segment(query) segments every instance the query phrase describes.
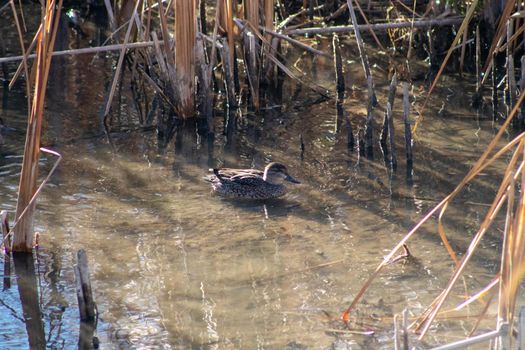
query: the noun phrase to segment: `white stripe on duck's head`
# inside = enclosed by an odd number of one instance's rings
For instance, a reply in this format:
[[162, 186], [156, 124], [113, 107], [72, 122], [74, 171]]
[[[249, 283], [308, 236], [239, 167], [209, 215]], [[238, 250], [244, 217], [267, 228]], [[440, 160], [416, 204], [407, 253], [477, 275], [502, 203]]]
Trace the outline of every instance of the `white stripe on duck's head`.
[[287, 181], [293, 183], [299, 184], [300, 182], [288, 174], [286, 166], [280, 163], [272, 162], [267, 165], [264, 170], [263, 180], [264, 180], [272, 184], [278, 185], [283, 183], [283, 181]]

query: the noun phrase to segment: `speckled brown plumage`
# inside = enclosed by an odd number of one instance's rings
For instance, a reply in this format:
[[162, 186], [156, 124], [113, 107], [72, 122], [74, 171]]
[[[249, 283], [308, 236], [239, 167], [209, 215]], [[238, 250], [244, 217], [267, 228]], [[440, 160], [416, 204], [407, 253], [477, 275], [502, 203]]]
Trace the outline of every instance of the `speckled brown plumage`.
[[281, 182], [286, 181], [294, 183], [300, 183], [289, 175], [285, 166], [279, 163], [269, 163], [264, 172], [256, 169], [233, 169], [229, 168], [215, 169], [209, 169], [214, 172], [205, 179], [211, 183], [214, 192], [226, 198], [245, 199], [252, 199], [256, 200], [276, 198], [283, 196], [287, 191], [287, 187]]

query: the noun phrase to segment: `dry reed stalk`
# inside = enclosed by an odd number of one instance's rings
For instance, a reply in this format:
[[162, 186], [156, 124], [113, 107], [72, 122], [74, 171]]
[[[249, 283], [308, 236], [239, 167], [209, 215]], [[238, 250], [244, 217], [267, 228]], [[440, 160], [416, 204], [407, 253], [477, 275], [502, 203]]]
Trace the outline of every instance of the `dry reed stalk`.
[[174, 67], [167, 62], [170, 56], [169, 54], [163, 54], [166, 50], [166, 44], [163, 47], [165, 51], [162, 50], [160, 43], [155, 32], [152, 32], [151, 34], [154, 44], [155, 51], [155, 55], [159, 68], [159, 74], [162, 78], [161, 81], [169, 87], [166, 92], [152, 79], [146, 74], [143, 75], [147, 78], [146, 79], [171, 107], [174, 111], [178, 111], [178, 107], [174, 105], [174, 101], [178, 100], [177, 94], [177, 90], [172, 87], [176, 87], [176, 75], [174, 71]]
[[246, 70], [250, 87], [251, 97], [251, 101], [255, 110], [259, 110], [260, 104], [259, 94], [260, 88], [260, 74], [259, 70], [260, 64], [260, 56], [256, 53], [259, 51], [256, 38], [253, 32], [246, 32], [244, 35], [244, 42], [245, 60], [247, 63], [247, 68]]
[[196, 5], [193, 0], [181, 0], [174, 2], [175, 16], [175, 38], [176, 44], [175, 59], [177, 78], [179, 82], [177, 86], [180, 99], [180, 109], [181, 117], [186, 118], [191, 117], [195, 115], [194, 106], [195, 91], [194, 93], [195, 65], [196, 29], [197, 25]]
[[18, 0], [19, 5], [20, 9], [20, 15], [22, 20], [22, 24], [23, 26], [24, 32], [27, 32], [27, 27], [25, 22], [25, 18], [23, 10], [23, 8], [21, 0]]
[[[374, 40], [381, 50], [386, 51], [385, 47], [383, 46], [378, 38], [375, 33], [374, 29], [371, 27], [369, 27], [368, 30], [374, 39]], [[365, 24], [369, 25], [370, 24], [358, 1], [355, 2], [355, 3], [362, 17], [365, 22]]]
[[[454, 311], [458, 311], [462, 309], [473, 302], [478, 300], [482, 300], [483, 297], [487, 295], [493, 291], [494, 287], [498, 286], [500, 282], [500, 280], [499, 276], [493, 279], [489, 284], [479, 291], [460, 304], [454, 308]], [[485, 305], [489, 303], [484, 303]]]
[[370, 84], [369, 83], [368, 95], [367, 114], [365, 126], [364, 139], [364, 145], [363, 152], [366, 152], [367, 159], [373, 159], [373, 118], [374, 114], [373, 111], [374, 107], [373, 98], [373, 93], [370, 88]]
[[[122, 70], [122, 66], [126, 50], [126, 44], [128, 43], [134, 21], [130, 19], [127, 30], [125, 34], [124, 45], [121, 49], [114, 76], [110, 90], [103, 113], [104, 117], [108, 116], [111, 106], [111, 105], [116, 88], [117, 84], [120, 79], [120, 75]], [[137, 1], [134, 8], [132, 15], [133, 16], [137, 15], [137, 9], [141, 1]]]
[[[380, 137], [380, 142], [385, 151], [387, 147], [387, 140], [389, 135], [389, 131], [392, 124], [393, 129], [393, 122], [394, 121], [390, 122], [390, 118], [392, 117], [392, 113], [393, 105], [395, 97], [397, 85], [397, 72], [394, 72], [389, 87], [388, 95], [387, 100], [387, 106], [385, 112], [382, 129]], [[392, 144], [392, 139], [390, 143]]]
[[[386, 111], [388, 123], [388, 131], [390, 147], [390, 156], [389, 160], [391, 169], [396, 172], [397, 166], [397, 156], [395, 144], [395, 133], [393, 117], [393, 103], [388, 102]], [[397, 85], [397, 78], [396, 81], [392, 83]], [[394, 81], [394, 77], [392, 80]]]
[[399, 314], [395, 314], [394, 317], [393, 321], [394, 323], [394, 350], [401, 350], [400, 336], [399, 325]]
[[331, 58], [331, 56], [325, 52], [321, 51], [301, 42], [290, 37], [286, 35], [273, 31], [267, 29], [261, 26], [260, 29], [262, 29], [264, 33], [267, 33], [276, 38], [282, 39], [299, 48], [314, 54], [322, 56], [329, 58]]
[[196, 61], [197, 65], [198, 87], [198, 104], [201, 116], [205, 117], [208, 123], [208, 129], [211, 133], [213, 129], [212, 117], [213, 119], [213, 100], [212, 83], [210, 75], [208, 74], [210, 66], [206, 61], [204, 39], [198, 36], [196, 44]]
[[468, 40], [468, 32], [466, 29], [463, 33], [461, 50], [460, 57], [460, 61], [459, 72], [461, 76], [463, 74], [464, 62], [465, 55], [466, 51], [466, 44]]
[[[232, 64], [234, 60], [234, 52], [235, 48], [234, 37], [234, 23], [233, 19], [234, 15], [234, 6], [236, 6], [232, 0], [220, 0], [217, 4], [217, 8], [219, 12], [219, 19], [220, 23], [224, 30], [226, 30], [229, 49], [229, 60]], [[233, 75], [233, 64], [230, 65], [231, 73]]]
[[32, 196], [27, 205], [15, 221], [10, 229], [9, 228], [6, 221], [6, 226], [9, 230], [3, 235], [3, 239], [0, 242], [0, 247], [4, 246], [6, 253], [10, 253], [12, 250], [12, 246], [11, 237], [14, 233], [14, 229], [25, 215], [31, 212], [31, 209], [37, 198], [39, 194], [45, 185], [49, 180], [59, 164], [63, 157], [58, 153], [54, 151], [41, 147], [40, 151], [56, 156], [58, 158], [46, 177], [38, 187]]
[[[274, 30], [274, 0], [264, 0], [264, 25], [265, 29]], [[269, 42], [272, 39], [267, 34], [266, 38]]]
[[[511, 109], [515, 101], [516, 91], [516, 82], [515, 77], [514, 62], [513, 49], [512, 45], [507, 45], [506, 52], [506, 57], [507, 79], [507, 91], [509, 99], [509, 106]], [[506, 27], [507, 31], [506, 30], [507, 38], [507, 43], [509, 43], [512, 35], [513, 27], [513, 20], [509, 19]]]
[[341, 52], [338, 35], [334, 33], [332, 43], [334, 55], [334, 64], [336, 76], [336, 88], [339, 98], [344, 98], [345, 85]]
[[230, 48], [228, 44], [225, 39], [222, 39], [219, 48], [222, 60], [222, 67], [225, 87], [226, 91], [227, 103], [229, 108], [235, 108], [237, 105], [235, 93], [235, 88], [233, 72], [233, 63], [234, 62], [230, 61], [231, 53], [229, 52]]
[[[144, 42], [138, 42], [123, 44], [108, 45], [96, 47], [88, 47], [84, 48], [67, 50], [59, 51], [54, 51], [52, 54], [53, 57], [62, 56], [71, 56], [85, 54], [94, 54], [103, 52], [124, 50], [131, 49], [138, 49], [151, 47], [155, 46], [153, 41], [146, 41]], [[0, 58], [0, 64], [3, 63], [19, 61], [23, 60], [25, 57], [28, 59], [32, 59], [36, 57], [36, 54], [27, 54], [26, 52], [26, 56], [11, 56], [7, 57]], [[17, 76], [20, 69], [20, 65], [19, 67], [12, 79]], [[173, 41], [168, 41], [169, 46]], [[164, 46], [164, 41], [159, 44]]]
[[352, 0], [347, 0], [347, 3], [350, 14], [358, 48], [365, 76], [367, 80], [369, 93], [369, 97], [372, 101], [372, 105], [376, 105], [377, 101], [374, 89], [374, 85], [372, 76], [369, 65], [368, 57], [365, 51], [364, 43], [361, 37], [354, 9], [353, 10]]
[[[277, 52], [279, 45], [280, 40], [276, 38], [272, 38], [270, 33], [264, 32], [265, 41], [270, 43], [270, 45], [262, 45], [263, 50], [262, 53], [263, 58], [261, 60], [263, 66], [265, 67], [260, 69], [265, 72], [264, 79], [267, 85], [271, 84], [276, 76], [273, 74], [275, 71], [275, 66], [271, 60], [264, 59], [264, 56], [271, 52]], [[264, 24], [264, 28], [273, 31], [274, 29], [274, 0], [263, 0], [263, 17], [262, 21]]]
[[322, 27], [316, 27], [301, 29], [292, 29], [285, 31], [285, 34], [290, 35], [324, 34], [331, 34], [339, 32], [343, 32], [344, 33], [354, 31], [356, 27], [361, 30], [367, 30], [372, 29], [377, 31], [398, 28], [427, 28], [437, 26], [455, 25], [462, 22], [464, 18], [458, 17], [451, 17], [453, 18], [436, 19], [413, 21], [389, 23], [363, 24], [359, 25]]
[[9, 230], [8, 212], [6, 210], [2, 210], [1, 212], [0, 210], [0, 230], [3, 243], [4, 242], [5, 242], [4, 249], [4, 253], [9, 255], [10, 251], [11, 243], [9, 235], [10, 228]]
[[110, 28], [112, 32], [116, 30], [116, 26], [117, 27], [115, 18], [111, 4], [110, 0], [104, 0], [104, 2], [108, 16], [110, 24]]
[[[523, 156], [520, 166], [513, 177], [507, 190], [507, 217], [504, 237], [504, 241], [500, 274], [500, 283], [498, 309], [498, 326], [505, 324], [509, 324], [509, 328], [513, 330], [514, 317], [516, 301], [521, 282], [525, 274], [525, 197], [523, 190], [525, 183], [525, 173], [524, 169], [525, 159], [525, 140], [520, 143], [522, 153], [518, 156]], [[515, 188], [521, 188], [518, 204], [514, 211]], [[515, 186], [515, 182], [520, 182], [520, 186]]]
[[[298, 76], [300, 73], [303, 79], [308, 79], [305, 73], [299, 71], [298, 74], [294, 74], [289, 67], [295, 67], [292, 65], [285, 65], [271, 53], [267, 53], [266, 58], [271, 60], [280, 70], [291, 78], [299, 83], [304, 85], [309, 88], [318, 93], [324, 97], [329, 97], [328, 92], [323, 87], [318, 85], [315, 81], [308, 81], [308, 84], [302, 81]], [[245, 31], [245, 28], [251, 28], [251, 24], [247, 22], [244, 25], [240, 20], [236, 19], [234, 21], [241, 31]], [[257, 35], [259, 40], [260, 40], [266, 45], [271, 45], [266, 40], [260, 33], [253, 31], [249, 32]]]
[[403, 86], [403, 114], [405, 137], [405, 149], [407, 172], [407, 178], [411, 178], [413, 170], [412, 139], [410, 120], [409, 116], [410, 114], [409, 91], [409, 83], [404, 81], [402, 84]]
[[260, 54], [261, 48], [258, 44], [260, 35], [259, 26], [261, 22], [259, 12], [260, 0], [245, 0], [244, 3], [245, 18], [250, 31], [244, 31], [243, 37], [244, 49], [244, 56], [248, 80], [250, 88], [251, 97], [251, 101], [255, 110], [258, 110], [260, 106], [259, 93], [261, 57]]
[[43, 116], [45, 96], [49, 70], [51, 63], [51, 54], [56, 36], [62, 5], [62, 0], [57, 3], [53, 0], [46, 2], [45, 15], [42, 19], [43, 29], [37, 41], [37, 54], [33, 100], [29, 116], [22, 168], [20, 179], [19, 190], [15, 220], [17, 224], [14, 228], [14, 238], [11, 250], [21, 252], [32, 252], [34, 237], [33, 226], [33, 215], [35, 202], [31, 200], [37, 189], [38, 167], [41, 131]]
[[[506, 24], [510, 17], [515, 6], [517, 1], [507, 1], [503, 10], [494, 36], [489, 50], [489, 54], [487, 60], [483, 69], [484, 74], [481, 82], [482, 86], [485, 82], [488, 71], [493, 67], [494, 55], [496, 52], [499, 45], [506, 33]], [[475, 7], [477, 0], [475, 3], [471, 4], [471, 7]]]
[[477, 318], [476, 322], [472, 328], [468, 336], [468, 337], [472, 337], [476, 331], [478, 329], [479, 325], [484, 318], [487, 317], [487, 313], [493, 299], [494, 294], [491, 294], [482, 311]]
[[[17, 69], [13, 75], [9, 84], [9, 87], [11, 90], [15, 83], [22, 71], [22, 70], [26, 68], [24, 65], [24, 61], [27, 61], [28, 58], [33, 58], [37, 56], [35, 54], [31, 55], [30, 52], [32, 52], [36, 44], [38, 36], [39, 36], [42, 29], [42, 25], [39, 25], [39, 27], [30, 45], [23, 56], [17, 56], [22, 62], [18, 65]], [[1, 62], [3, 60], [1, 59], [0, 59]], [[27, 100], [30, 101], [30, 99]]]
[[[297, 18], [303, 16], [307, 11], [308, 10], [303, 8], [303, 9], [294, 14], [290, 15], [277, 25], [275, 29], [280, 30], [288, 26], [289, 22], [290, 23]], [[326, 5], [325, 3], [314, 8], [317, 11], [323, 9]], [[329, 20], [328, 18], [327, 21]]]
[[[518, 148], [514, 153], [508, 165], [503, 179], [493, 202], [478, 230], [470, 244], [468, 249], [457, 266], [446, 287], [443, 291], [434, 301], [428, 313], [419, 322], [416, 331], [421, 330], [420, 340], [425, 335], [436, 316], [453, 287], [473, 255], [481, 239], [487, 231], [499, 211], [507, 199], [507, 187], [511, 184], [513, 176], [520, 171], [522, 171], [524, 163], [518, 164], [518, 159], [523, 149], [523, 141], [525, 133], [517, 137], [519, 142]], [[517, 167], [518, 169], [515, 173], [514, 170]], [[442, 210], [447, 208], [445, 205]]]
[[[31, 110], [31, 97], [32, 85], [27, 64], [26, 53], [24, 41], [22, 32], [18, 18], [18, 16], [15, 5], [13, 0], [10, 0], [9, 3], [11, 7], [13, 14], [20, 44], [22, 52], [22, 58], [23, 56], [22, 63], [23, 67], [26, 78], [26, 88], [27, 100], [28, 110]], [[9, 88], [11, 89], [14, 82], [14, 77], [10, 83]]]
[[496, 52], [504, 52], [507, 48], [510, 45], [515, 44], [515, 42], [520, 36], [522, 34], [525, 32], [525, 25], [521, 25], [518, 30], [516, 30], [512, 36], [502, 45], [497, 47], [496, 50]]

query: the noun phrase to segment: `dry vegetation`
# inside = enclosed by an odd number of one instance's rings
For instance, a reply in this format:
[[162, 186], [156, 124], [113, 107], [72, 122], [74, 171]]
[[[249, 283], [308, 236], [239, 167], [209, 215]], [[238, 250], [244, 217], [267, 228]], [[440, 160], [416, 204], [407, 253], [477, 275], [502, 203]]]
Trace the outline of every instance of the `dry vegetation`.
[[[287, 2], [268, 0], [242, 1], [220, 0], [209, 9], [208, 3], [201, 1], [198, 8], [190, 1], [154, 1], [116, 2], [114, 7], [107, 1], [108, 18], [114, 31], [112, 35], [120, 51], [105, 110], [107, 128], [111, 128], [111, 108], [114, 95], [125, 67], [130, 69], [137, 101], [142, 101], [142, 123], [147, 124], [156, 119], [158, 125], [171, 125], [173, 118], [205, 117], [210, 124], [218, 96], [211, 90], [214, 82], [226, 91], [224, 100], [232, 108], [245, 102], [256, 110], [262, 106], [261, 89], [276, 82], [279, 71], [325, 95], [334, 95], [308, 82], [308, 77], [296, 71], [283, 60], [280, 53], [283, 42], [313, 54], [329, 55], [292, 37], [309, 33], [355, 33], [369, 93], [369, 111], [376, 105], [373, 76], [369, 66], [364, 42], [372, 40], [380, 47], [385, 46], [398, 56], [400, 63], [393, 66], [399, 79], [408, 85], [409, 77], [403, 69], [412, 56], [415, 35], [426, 35], [418, 26], [431, 18], [435, 25], [450, 24], [446, 9], [433, 2], [391, 1], [386, 12], [374, 1], [320, 2]], [[429, 212], [396, 246], [376, 269], [343, 315], [343, 321], [350, 322], [353, 311], [373, 281], [426, 221], [438, 217], [436, 228], [455, 266], [448, 285], [410, 329], [423, 337], [441, 311], [447, 297], [476, 251], [480, 241], [491, 226], [500, 210], [506, 209], [506, 226], [502, 239], [503, 249], [500, 271], [491, 284], [465, 302], [480, 300], [490, 294], [498, 296], [490, 299], [498, 303], [497, 330], [506, 324], [512, 329], [515, 318], [516, 299], [525, 268], [524, 262], [525, 246], [524, 234], [525, 222], [525, 137], [522, 133], [501, 149], [497, 149], [503, 135], [512, 124], [523, 127], [521, 107], [525, 94], [521, 94], [525, 79], [517, 80], [514, 66], [523, 53], [523, 34], [525, 27], [520, 1], [508, 1], [497, 19], [489, 50], [483, 56], [480, 49], [480, 35], [476, 26], [497, 4], [488, 0], [481, 4], [475, 0], [456, 10], [456, 15], [463, 13], [460, 26], [429, 88], [429, 99], [450, 58], [461, 60], [460, 67], [464, 67], [466, 41], [476, 32], [477, 48], [471, 58], [478, 73], [480, 100], [485, 82], [498, 79], [495, 59], [504, 55], [506, 60], [506, 90], [509, 112], [497, 135], [477, 162], [454, 191]], [[22, 26], [19, 22], [20, 12], [12, 0], [8, 2], [15, 17], [24, 58], [18, 71], [25, 74], [30, 113], [12, 247], [16, 251], [31, 251], [33, 244], [32, 213], [36, 196], [41, 127], [47, 79], [62, 1], [47, 1], [42, 13], [42, 22], [30, 48], [26, 50]], [[458, 255], [449, 244], [442, 223], [447, 207], [467, 184], [497, 159], [512, 153], [498, 191], [467, 251]], [[34, 45], [36, 57], [31, 71], [27, 59]], [[354, 27], [336, 26], [348, 18]], [[241, 94], [241, 81], [246, 81], [248, 94]], [[337, 57], [338, 39], [333, 38], [333, 47]], [[128, 43], [144, 43], [130, 50]], [[425, 102], [418, 110], [420, 117], [424, 114]], [[153, 100], [145, 98], [152, 90], [154, 94]], [[207, 13], [214, 13], [211, 19], [204, 18]], [[367, 34], [365, 40], [361, 39], [360, 31]], [[357, 24], [373, 23], [359, 28]], [[409, 135], [407, 145], [412, 141]]]

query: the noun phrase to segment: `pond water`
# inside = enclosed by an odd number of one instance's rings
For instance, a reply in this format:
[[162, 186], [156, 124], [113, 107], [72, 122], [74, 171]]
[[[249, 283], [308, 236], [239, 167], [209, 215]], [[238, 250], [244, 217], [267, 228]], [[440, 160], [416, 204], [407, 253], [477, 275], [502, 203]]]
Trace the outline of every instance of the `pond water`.
[[[474, 89], [471, 78], [444, 77], [418, 129], [414, 149], [414, 177], [407, 182], [400, 88], [394, 107], [399, 164], [397, 173], [390, 174], [378, 146], [374, 150], [374, 159], [367, 159], [348, 147], [349, 127], [353, 133], [364, 126], [366, 115], [366, 86], [355, 48], [345, 42], [347, 97], [343, 103], [344, 115], [338, 118], [335, 99], [324, 100], [308, 89], [286, 81], [281, 99], [256, 113], [245, 109], [216, 115], [213, 139], [190, 121], [179, 127], [165, 148], [154, 129], [141, 128], [127, 83], [123, 86], [120, 106], [115, 104], [110, 146], [99, 115], [107, 86], [111, 80], [112, 57], [88, 55], [57, 59], [50, 75], [43, 145], [61, 153], [64, 159], [39, 199], [35, 223], [41, 242], [36, 254], [35, 272], [47, 348], [77, 347], [79, 321], [73, 271], [77, 249], [86, 249], [99, 316], [96, 334], [102, 348], [246, 349], [393, 348], [393, 316], [407, 307], [411, 316], [420, 315], [447, 283], [453, 264], [441, 242], [434, 223], [427, 225], [408, 243], [413, 258], [389, 266], [372, 285], [354, 314], [353, 332], [348, 332], [339, 318], [370, 274], [394, 245], [434, 205], [456, 186], [487, 145], [500, 125], [492, 122], [490, 111], [478, 113], [468, 106]], [[211, 166], [263, 168], [269, 161], [281, 161], [302, 184], [289, 186], [290, 192], [283, 199], [266, 202], [237, 202], [224, 200], [211, 194], [209, 184], [201, 180]], [[12, 92], [0, 87], [4, 97], [0, 115], [6, 126], [0, 151], [0, 201], [2, 208], [14, 213], [25, 133], [26, 105], [23, 85], [18, 84]], [[449, 210], [444, 223], [453, 247], [463, 253], [492, 200], [505, 163], [501, 161], [474, 182]], [[0, 348], [29, 348], [26, 325], [17, 287], [18, 271], [5, 271], [1, 263], [0, 274], [11, 283], [0, 291]], [[496, 226], [489, 234], [465, 275], [462, 288], [455, 290], [446, 305], [449, 309], [489, 283], [498, 270], [501, 228]], [[474, 303], [461, 317], [444, 315], [421, 344], [437, 344], [467, 336], [483, 306]], [[318, 83], [333, 90], [334, 76], [331, 60], [302, 57], [298, 65]], [[376, 131], [382, 121], [388, 85], [385, 54], [375, 53], [372, 57], [380, 107], [375, 110]], [[411, 101], [420, 106], [427, 92], [426, 82], [416, 82], [411, 90]], [[491, 307], [481, 329], [494, 328], [495, 310]], [[42, 155], [41, 176], [45, 176], [55, 159]], [[70, 47], [87, 44], [69, 32]]]

